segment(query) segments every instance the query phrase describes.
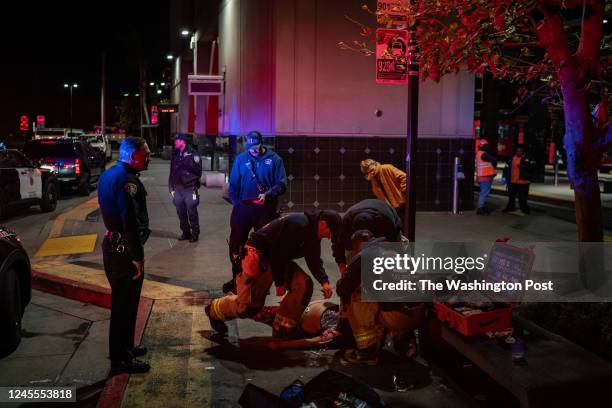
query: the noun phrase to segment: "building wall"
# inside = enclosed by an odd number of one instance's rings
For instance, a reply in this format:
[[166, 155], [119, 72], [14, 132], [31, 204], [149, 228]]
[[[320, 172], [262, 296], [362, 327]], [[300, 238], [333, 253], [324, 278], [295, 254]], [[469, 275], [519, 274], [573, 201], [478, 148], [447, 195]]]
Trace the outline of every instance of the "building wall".
[[[404, 169], [407, 104], [407, 85], [376, 85], [374, 78], [375, 58], [339, 49], [338, 42], [350, 43], [361, 38], [357, 27], [345, 19], [345, 14], [367, 23], [368, 15], [361, 10], [361, 0], [225, 0], [221, 5], [219, 30], [220, 48], [220, 68], [226, 72], [226, 93], [220, 127], [220, 134], [242, 135], [254, 128], [275, 137], [273, 143], [284, 159], [290, 176], [290, 190], [281, 202], [284, 207], [297, 209], [336, 205], [341, 209], [369, 195], [369, 187], [357, 170], [359, 161], [370, 156]], [[474, 99], [474, 76], [465, 72], [447, 76], [437, 83], [429, 81], [420, 83], [419, 108], [419, 149], [417, 155], [417, 172], [418, 182], [417, 207], [422, 210], [448, 210], [452, 201], [450, 192], [452, 164], [455, 156], [461, 157], [468, 168], [473, 166], [472, 130]], [[471, 208], [473, 180], [467, 180], [462, 187], [463, 209]], [[382, 117], [375, 116], [376, 109], [382, 111]], [[372, 9], [376, 2], [367, 0]]]
[[170, 114], [171, 116], [171, 133], [188, 133], [188, 128], [190, 99], [187, 88], [187, 76], [191, 71], [191, 67], [192, 61], [186, 60], [182, 56], [175, 59], [171, 86], [170, 89], [170, 95], [171, 103], [175, 104], [179, 104], [179, 112]]

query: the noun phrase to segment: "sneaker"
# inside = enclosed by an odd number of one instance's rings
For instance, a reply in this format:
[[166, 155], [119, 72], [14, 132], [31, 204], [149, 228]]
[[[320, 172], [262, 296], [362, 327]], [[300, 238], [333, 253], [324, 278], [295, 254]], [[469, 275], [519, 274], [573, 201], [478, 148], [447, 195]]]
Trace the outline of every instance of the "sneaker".
[[364, 350], [356, 349], [349, 349], [344, 352], [343, 357], [344, 360], [350, 363], [359, 364], [374, 365], [378, 365], [378, 356], [374, 348], [362, 349]]
[[228, 329], [226, 324], [222, 321], [216, 319], [210, 316], [210, 311], [211, 305], [207, 305], [205, 308], [205, 312], [209, 319], [211, 327], [217, 332], [221, 334], [227, 333]]

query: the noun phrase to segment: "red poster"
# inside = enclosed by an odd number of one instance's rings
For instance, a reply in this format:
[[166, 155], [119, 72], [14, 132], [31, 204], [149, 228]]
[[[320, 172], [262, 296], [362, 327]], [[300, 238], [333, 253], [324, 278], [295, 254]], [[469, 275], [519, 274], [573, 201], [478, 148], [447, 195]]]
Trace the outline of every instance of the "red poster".
[[399, 84], [406, 84], [408, 81], [408, 30], [386, 29], [381, 29], [376, 30], [376, 83]]

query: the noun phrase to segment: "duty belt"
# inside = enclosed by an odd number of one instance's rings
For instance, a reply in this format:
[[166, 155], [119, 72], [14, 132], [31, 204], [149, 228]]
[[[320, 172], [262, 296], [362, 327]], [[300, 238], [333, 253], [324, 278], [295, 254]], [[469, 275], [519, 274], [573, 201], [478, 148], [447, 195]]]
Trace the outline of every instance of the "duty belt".
[[120, 232], [112, 231], [107, 230], [104, 236], [109, 239], [112, 247], [116, 252], [121, 253], [125, 252], [125, 247], [127, 244], [126, 240]]

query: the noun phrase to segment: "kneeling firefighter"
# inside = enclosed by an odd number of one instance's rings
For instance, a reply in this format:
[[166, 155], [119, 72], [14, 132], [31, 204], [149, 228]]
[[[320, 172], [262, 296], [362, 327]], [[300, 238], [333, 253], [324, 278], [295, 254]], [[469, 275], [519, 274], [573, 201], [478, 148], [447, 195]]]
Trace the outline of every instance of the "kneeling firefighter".
[[287, 338], [297, 333], [297, 325], [312, 296], [313, 286], [312, 279], [293, 261], [303, 257], [311, 273], [321, 285], [325, 298], [329, 298], [333, 294], [321, 257], [321, 239], [325, 238], [330, 239], [338, 231], [341, 221], [340, 215], [333, 210], [288, 214], [272, 221], [262, 228], [252, 233], [241, 252], [241, 270], [236, 278], [236, 294], [230, 294], [214, 300], [205, 310], [213, 329], [222, 333], [228, 330], [224, 322], [238, 318], [250, 318], [257, 314], [263, 306], [270, 287], [274, 283], [279, 288], [286, 288], [287, 293], [282, 299], [278, 313], [273, 321], [273, 336]]
[[379, 251], [375, 244], [387, 242], [386, 238], [382, 237], [376, 238], [369, 230], [360, 230], [355, 232], [352, 238], [353, 246], [353, 254], [352, 259], [341, 279], [337, 283], [337, 292], [347, 310], [347, 316], [355, 340], [356, 348], [346, 350], [343, 356], [346, 361], [353, 363], [359, 363], [374, 365], [378, 363], [378, 355], [382, 341], [386, 332], [390, 334], [400, 357], [411, 358], [416, 354], [416, 340], [414, 336], [414, 331], [420, 324], [425, 316], [425, 309], [424, 304], [402, 303], [390, 302], [392, 303], [362, 302], [361, 297], [361, 258], [360, 253], [364, 247], [369, 246], [374, 250]]

